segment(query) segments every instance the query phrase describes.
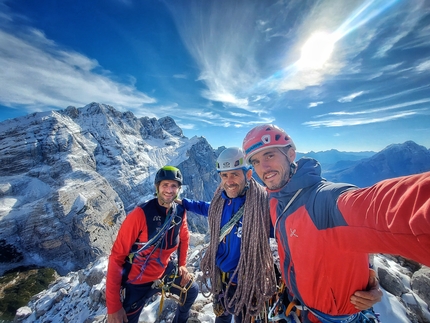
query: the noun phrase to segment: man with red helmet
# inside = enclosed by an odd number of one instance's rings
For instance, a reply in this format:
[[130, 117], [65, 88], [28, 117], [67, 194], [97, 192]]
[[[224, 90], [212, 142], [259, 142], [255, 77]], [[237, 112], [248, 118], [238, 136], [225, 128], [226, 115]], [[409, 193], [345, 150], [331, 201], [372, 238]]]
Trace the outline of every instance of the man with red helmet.
[[251, 129], [243, 140], [243, 147], [248, 161], [267, 188], [269, 194], [271, 219], [274, 226], [281, 264], [282, 276], [290, 292], [307, 310], [301, 313], [303, 322], [372, 322], [354, 307], [350, 300], [355, 291], [365, 289], [368, 282], [368, 253], [387, 253], [400, 255], [430, 266], [430, 173], [426, 173], [386, 180], [367, 188], [359, 189], [353, 185], [331, 183], [322, 178], [320, 165], [316, 160], [309, 158], [302, 158], [295, 163], [296, 148], [292, 140], [285, 131], [274, 125], [266, 124]]

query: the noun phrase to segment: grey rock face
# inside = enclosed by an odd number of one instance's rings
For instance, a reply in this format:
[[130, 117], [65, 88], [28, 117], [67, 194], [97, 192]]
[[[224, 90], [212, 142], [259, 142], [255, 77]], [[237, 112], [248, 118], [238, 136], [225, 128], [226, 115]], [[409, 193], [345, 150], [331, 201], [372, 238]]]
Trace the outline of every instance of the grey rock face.
[[[430, 269], [415, 262], [398, 256], [386, 255], [379, 255], [379, 259], [385, 266], [378, 267], [378, 273], [381, 287], [396, 297], [402, 304], [405, 308], [408, 318], [411, 322], [420, 323], [430, 323], [429, 305], [430, 279]], [[394, 262], [396, 270], [391, 270]], [[388, 264], [388, 260], [392, 261], [391, 265]]]
[[[215, 167], [216, 159], [219, 154], [215, 153], [210, 147], [205, 138], [201, 138], [199, 142], [194, 145], [188, 152], [188, 159], [181, 163], [178, 167], [182, 170], [185, 184], [181, 196], [196, 200], [200, 200], [210, 202], [216, 189], [219, 185], [220, 179]], [[206, 233], [208, 226], [207, 218], [205, 217], [188, 212], [188, 223], [191, 230], [195, 232]]]
[[184, 137], [183, 133], [181, 128], [179, 128], [171, 117], [162, 117], [164, 118], [160, 118], [158, 121], [163, 130], [164, 130], [174, 136], [183, 137]]
[[384, 268], [379, 268], [378, 270], [378, 274], [380, 281], [381, 286], [383, 286], [387, 291], [396, 296], [400, 296], [405, 293], [407, 292], [407, 290], [402, 282], [399, 277], [398, 277], [390, 271]]
[[[137, 205], [153, 197], [154, 190], [153, 181], [156, 170], [167, 164], [179, 166], [187, 179], [187, 188], [191, 195], [197, 193], [205, 199], [211, 197], [216, 187], [214, 163], [212, 149], [204, 138], [187, 139], [171, 117], [159, 119], [137, 118], [130, 112], [122, 113], [109, 106], [92, 103], [82, 108], [69, 107], [65, 110], [34, 114], [0, 123], [0, 206], [0, 243], [5, 247], [0, 249], [0, 275], [5, 271], [20, 265], [40, 265], [54, 268], [61, 274], [84, 267], [98, 256], [108, 254], [120, 225], [128, 212]], [[207, 163], [197, 160], [202, 155], [211, 157]], [[202, 182], [211, 179], [207, 187], [203, 187]], [[198, 227], [204, 231], [204, 220]], [[195, 180], [194, 175], [197, 169], [199, 179]]]
[[430, 268], [428, 267], [423, 266], [422, 268], [414, 273], [411, 280], [411, 287], [414, 292], [425, 302], [428, 304], [430, 311]]

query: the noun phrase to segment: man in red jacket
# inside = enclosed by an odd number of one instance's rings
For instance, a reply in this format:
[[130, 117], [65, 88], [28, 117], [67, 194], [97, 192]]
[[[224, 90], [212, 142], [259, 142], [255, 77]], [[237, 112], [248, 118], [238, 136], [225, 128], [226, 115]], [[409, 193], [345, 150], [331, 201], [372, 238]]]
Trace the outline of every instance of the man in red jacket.
[[296, 153], [293, 141], [283, 130], [273, 125], [267, 124], [253, 128], [246, 136], [243, 143], [246, 158], [269, 191], [271, 220], [274, 225], [281, 265], [282, 276], [290, 293], [307, 309], [301, 313], [303, 322], [371, 322], [351, 304], [350, 299], [354, 291], [365, 289], [368, 282], [368, 253], [387, 253], [400, 255], [430, 266], [430, 173], [426, 173], [386, 180], [367, 188], [360, 189], [352, 185], [331, 183], [322, 178], [320, 165], [315, 159], [303, 158], [295, 162]]
[[[141, 312], [149, 298], [162, 291], [162, 287], [171, 286], [168, 292], [180, 296], [182, 290], [179, 286], [185, 287], [187, 291], [185, 298], [177, 308], [173, 323], [185, 323], [188, 319], [190, 309], [198, 294], [198, 285], [192, 281], [186, 266], [186, 260], [189, 243], [189, 233], [187, 225], [186, 212], [183, 207], [173, 202], [178, 195], [182, 182], [181, 172], [174, 166], [165, 166], [158, 171], [155, 178], [155, 185], [157, 197], [135, 208], [126, 218], [120, 228], [109, 258], [106, 287], [106, 300], [108, 316], [108, 323], [137, 323]], [[178, 254], [178, 266], [171, 261], [171, 255], [176, 250]]]

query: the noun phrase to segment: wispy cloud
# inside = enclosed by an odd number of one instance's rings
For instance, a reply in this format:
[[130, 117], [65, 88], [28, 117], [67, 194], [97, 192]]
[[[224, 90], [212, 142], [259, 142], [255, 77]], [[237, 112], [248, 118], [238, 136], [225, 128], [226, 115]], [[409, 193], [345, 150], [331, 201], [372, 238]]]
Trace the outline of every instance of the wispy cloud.
[[[356, 111], [338, 111], [316, 116], [317, 119], [322, 119], [317, 121], [309, 121], [302, 124], [315, 128], [320, 127], [332, 127], [353, 126], [374, 123], [386, 122], [422, 113], [426, 113], [430, 110], [425, 105], [426, 104], [430, 102], [430, 98], [428, 99], [424, 99], [400, 103], [385, 107]], [[412, 109], [396, 112], [391, 112], [391, 111], [414, 106], [416, 105], [423, 105], [425, 106], [422, 108]], [[361, 114], [363, 117], [358, 118], [355, 116], [360, 116]], [[339, 117], [345, 117], [340, 120]]]
[[413, 93], [426, 92], [430, 89], [430, 85], [425, 85], [421, 86], [412, 88], [406, 90], [393, 93], [385, 96], [381, 96], [374, 98], [368, 99], [367, 102], [371, 102], [384, 101], [390, 100], [402, 97], [405, 97]]
[[186, 120], [186, 122], [193, 122], [196, 124], [204, 124], [212, 126], [221, 127], [249, 127], [250, 125], [262, 123], [270, 123], [274, 121], [274, 118], [270, 117], [262, 117], [253, 121], [249, 121], [249, 114], [234, 112], [230, 110], [225, 111], [219, 111], [213, 108], [211, 110], [207, 110], [203, 111], [200, 109], [189, 109], [182, 111], [181, 115], [175, 118], [182, 120]]
[[420, 72], [425, 72], [430, 71], [430, 60], [426, 60], [422, 62], [417, 66], [415, 68], [416, 71], [422, 73]]
[[247, 110], [249, 102], [247, 90], [254, 83], [257, 72], [254, 57], [256, 51], [253, 38], [256, 14], [255, 7], [244, 2], [221, 1], [203, 3], [199, 1], [190, 1], [185, 4], [180, 1], [167, 3], [171, 10], [183, 42], [194, 59], [200, 70], [200, 74], [198, 80], [204, 83], [207, 89], [201, 92], [202, 96], [208, 100], [220, 102]]
[[397, 17], [387, 17], [387, 19], [395, 19], [395, 23], [393, 24], [390, 23], [390, 26], [396, 26], [396, 30], [392, 33], [390, 37], [386, 37], [381, 43], [375, 55], [376, 58], [380, 58], [386, 56], [388, 51], [392, 49], [397, 43], [405, 37], [411, 32], [414, 31], [417, 24], [421, 18], [420, 12], [418, 12], [422, 10], [422, 5], [419, 1], [414, 4], [412, 2], [412, 6], [409, 10], [404, 16], [402, 20], [399, 21]]
[[176, 74], [172, 76], [174, 77], [172, 78], [182, 79], [186, 79], [188, 78], [186, 74]]
[[195, 124], [189, 123], [185, 123], [179, 122], [177, 123], [180, 128], [182, 129], [191, 130], [195, 128]]
[[133, 84], [125, 84], [117, 82], [109, 71], [103, 69], [96, 60], [87, 57], [77, 52], [63, 49], [45, 36], [41, 30], [31, 29], [14, 35], [4, 30], [0, 29], [0, 75], [0, 104], [11, 107], [24, 106], [28, 109], [37, 110], [53, 108], [64, 108], [70, 105], [82, 106], [94, 101], [111, 104], [120, 109], [134, 110], [143, 108], [145, 104], [156, 102], [156, 99], [137, 90]]
[[317, 102], [313, 102], [309, 104], [308, 108], [311, 108], [316, 107], [321, 104], [323, 104], [323, 101], [319, 101]]
[[360, 118], [342, 119], [319, 121], [311, 121], [303, 123], [303, 125], [309, 126], [313, 128], [326, 127], [335, 127], [354, 126], [391, 121], [397, 119], [403, 118], [417, 114], [417, 111], [406, 111], [399, 113], [395, 114], [377, 118]]
[[351, 102], [357, 97], [362, 95], [363, 93], [364, 95], [364, 91], [360, 91], [360, 92], [353, 93], [347, 96], [343, 97], [339, 99], [338, 98], [338, 102], [342, 103]]
[[381, 67], [377, 72], [371, 74], [367, 79], [368, 80], [372, 80], [381, 76], [387, 73], [391, 73], [389, 74], [396, 73], [400, 73], [402, 72], [397, 69], [403, 64], [403, 62], [399, 62], [401, 63], [392, 64], [385, 66]]
[[385, 107], [381, 107], [377, 108], [358, 111], [342, 111], [332, 112], [322, 115], [316, 117], [321, 118], [329, 116], [350, 116], [359, 115], [380, 113], [403, 108], [407, 107], [411, 107], [417, 105], [425, 104], [430, 102], [430, 98], [426, 99], [423, 99], [412, 101], [405, 102]]

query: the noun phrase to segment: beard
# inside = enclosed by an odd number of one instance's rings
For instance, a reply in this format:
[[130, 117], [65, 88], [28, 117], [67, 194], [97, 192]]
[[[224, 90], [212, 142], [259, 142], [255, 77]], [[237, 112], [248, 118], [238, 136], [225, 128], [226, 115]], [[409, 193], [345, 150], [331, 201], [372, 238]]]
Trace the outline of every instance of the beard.
[[175, 199], [175, 197], [170, 197], [166, 198], [161, 195], [158, 196], [159, 204], [162, 205], [168, 205], [172, 203]]

